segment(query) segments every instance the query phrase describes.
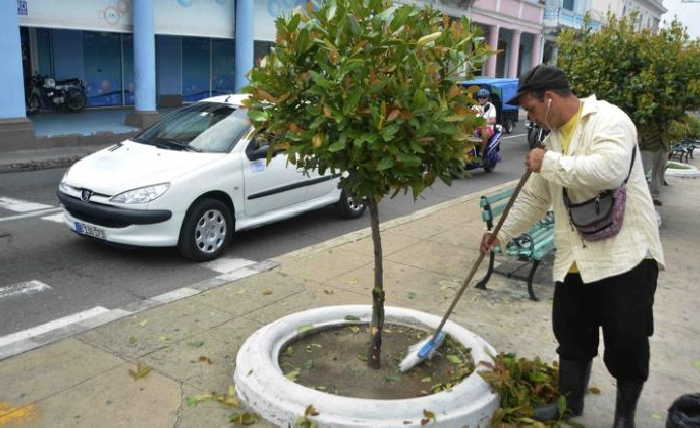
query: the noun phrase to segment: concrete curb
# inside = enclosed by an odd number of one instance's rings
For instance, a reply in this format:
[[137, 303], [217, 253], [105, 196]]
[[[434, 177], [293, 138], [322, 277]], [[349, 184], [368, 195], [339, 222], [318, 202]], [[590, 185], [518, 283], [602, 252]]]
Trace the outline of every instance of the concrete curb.
[[61, 168], [66, 168], [72, 165], [83, 157], [85, 155], [73, 155], [38, 161], [32, 160], [8, 164], [0, 165], [0, 174], [18, 172], [39, 170]]

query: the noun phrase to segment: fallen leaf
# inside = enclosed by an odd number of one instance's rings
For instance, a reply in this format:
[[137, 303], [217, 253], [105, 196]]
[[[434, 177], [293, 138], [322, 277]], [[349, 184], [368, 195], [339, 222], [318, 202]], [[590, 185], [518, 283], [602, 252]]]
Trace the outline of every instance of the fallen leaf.
[[200, 356], [198, 361], [201, 362], [206, 362], [207, 364], [211, 364], [213, 363], [212, 360], [205, 356]]
[[203, 341], [199, 341], [195, 342], [190, 342], [187, 344], [193, 347], [201, 347], [203, 346], [205, 342]]
[[315, 409], [313, 405], [309, 405], [306, 409], [305, 412], [305, 416], [318, 416], [320, 413]]
[[147, 376], [152, 369], [151, 367], [139, 361], [137, 364], [136, 370], [129, 369], [128, 371], [131, 377], [135, 380], [141, 379]]
[[424, 425], [423, 420], [427, 420], [426, 424], [427, 423], [431, 421], [436, 421], [436, 419], [435, 414], [431, 411], [425, 409], [424, 408], [423, 413], [426, 419], [424, 419], [420, 422]]
[[421, 383], [428, 383], [432, 382], [432, 378], [430, 377], [426, 377], [421, 379]]
[[292, 356], [294, 354], [294, 350], [292, 346], [291, 345], [287, 347], [283, 353], [288, 356]]
[[133, 345], [137, 343], [137, 338], [133, 336], [129, 337], [129, 341], [128, 339], [129, 344]]
[[653, 413], [651, 416], [652, 418], [658, 420], [662, 420], [664, 416], [659, 413]]
[[285, 376], [286, 378], [294, 382], [296, 382], [298, 376], [300, 371], [299, 369], [295, 369], [285, 374]]
[[385, 381], [390, 383], [393, 382], [397, 382], [401, 379], [397, 376], [393, 375], [387, 375], [389, 376], [385, 376]]
[[357, 358], [361, 360], [362, 361], [366, 361], [364, 362], [368, 361], [368, 357], [366, 355], [362, 354], [357, 354]]
[[463, 361], [458, 355], [452, 354], [448, 354], [447, 356], [446, 354], [446, 359], [450, 362], [454, 364], [462, 364], [463, 362]]
[[407, 295], [408, 299], [412, 299], [411, 300], [416, 298], [416, 293], [414, 292], [408, 292]]
[[593, 394], [599, 395], [601, 392], [601, 390], [599, 388], [595, 387], [591, 387], [587, 389], [589, 390], [588, 391]]
[[334, 294], [334, 291], [330, 289], [324, 289], [323, 291], [325, 294], [330, 295]]
[[352, 326], [354, 327], [349, 327], [350, 330], [355, 334], [361, 333], [360, 332], [360, 328], [358, 327]]
[[271, 295], [273, 293], [272, 290], [268, 289], [266, 289], [262, 291], [262, 295]]
[[234, 413], [229, 416], [229, 421], [235, 425], [252, 425], [258, 422], [259, 418], [255, 413], [247, 412], [242, 413]]
[[314, 327], [311, 325], [307, 325], [299, 327], [297, 330], [296, 330], [298, 334], [302, 334], [309, 331], [313, 330]]
[[199, 403], [199, 402], [208, 400], [213, 398], [213, 394], [199, 394], [201, 395], [190, 396], [186, 397], [185, 400], [188, 407], [192, 408], [196, 407]]
[[346, 320], [353, 321], [359, 321], [360, 319], [359, 317], [352, 315], [347, 315], [343, 318]]
[[311, 369], [313, 366], [313, 360], [306, 360], [303, 365], [303, 367], [307, 369]]

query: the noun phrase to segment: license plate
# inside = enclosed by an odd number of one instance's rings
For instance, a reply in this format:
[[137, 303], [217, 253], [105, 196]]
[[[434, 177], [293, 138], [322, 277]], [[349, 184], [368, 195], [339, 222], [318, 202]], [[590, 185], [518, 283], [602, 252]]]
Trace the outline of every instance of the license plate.
[[101, 228], [85, 224], [78, 222], [74, 222], [75, 230], [77, 233], [101, 239], [106, 239], [105, 231]]

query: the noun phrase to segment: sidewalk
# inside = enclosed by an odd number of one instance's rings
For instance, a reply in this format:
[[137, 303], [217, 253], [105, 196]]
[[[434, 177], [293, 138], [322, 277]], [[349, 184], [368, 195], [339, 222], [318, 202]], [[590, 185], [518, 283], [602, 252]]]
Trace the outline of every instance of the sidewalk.
[[[142, 305], [143, 311], [0, 361], [0, 427], [229, 427], [228, 416], [236, 410], [211, 401], [188, 408], [185, 397], [216, 391], [224, 394], [231, 383], [237, 349], [253, 331], [285, 314], [322, 305], [361, 303], [369, 305], [373, 265], [369, 230], [363, 230], [276, 258], [267, 266], [273, 269], [215, 286], [189, 288], [166, 299], [150, 299]], [[697, 291], [699, 240], [700, 180], [669, 177], [670, 186], [665, 188], [662, 235], [669, 269], [661, 275], [655, 306], [656, 325], [652, 345], [651, 375], [638, 406], [638, 428], [664, 427], [667, 409], [675, 398], [684, 393], [700, 391], [700, 295]], [[478, 194], [473, 194], [382, 224], [387, 305], [404, 306], [442, 315], [477, 255], [478, 242], [483, 228], [478, 209]], [[486, 291], [467, 289], [451, 319], [480, 335], [498, 350], [553, 361], [556, 357], [550, 319], [553, 285], [548, 281], [534, 286], [541, 302], [529, 301], [525, 283], [494, 274]], [[588, 395], [586, 415], [576, 420], [588, 427], [610, 427], [615, 403], [615, 385], [600, 358], [595, 359], [591, 385], [600, 389], [600, 395]], [[154, 368], [144, 379], [134, 380], [128, 373], [139, 361]], [[139, 308], [124, 308], [123, 315]]]

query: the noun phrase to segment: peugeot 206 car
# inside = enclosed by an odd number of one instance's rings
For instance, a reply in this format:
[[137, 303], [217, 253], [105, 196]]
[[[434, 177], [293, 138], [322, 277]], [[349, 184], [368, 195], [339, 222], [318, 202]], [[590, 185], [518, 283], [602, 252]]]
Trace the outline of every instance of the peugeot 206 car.
[[366, 205], [360, 201], [355, 201], [338, 188], [338, 175], [324, 175], [305, 173], [288, 163], [284, 152], [275, 153], [268, 165], [267, 156], [269, 144], [261, 134], [255, 134], [247, 116], [247, 109], [240, 107], [245, 95], [230, 95], [209, 98], [177, 110], [134, 137], [89, 155], [72, 166], [61, 180], [57, 194], [64, 209], [65, 224], [77, 234], [121, 245], [155, 247], [177, 246], [183, 256], [198, 261], [211, 260], [221, 255], [235, 232], [285, 219], [306, 211], [334, 204], [343, 218], [356, 218], [363, 214]]

